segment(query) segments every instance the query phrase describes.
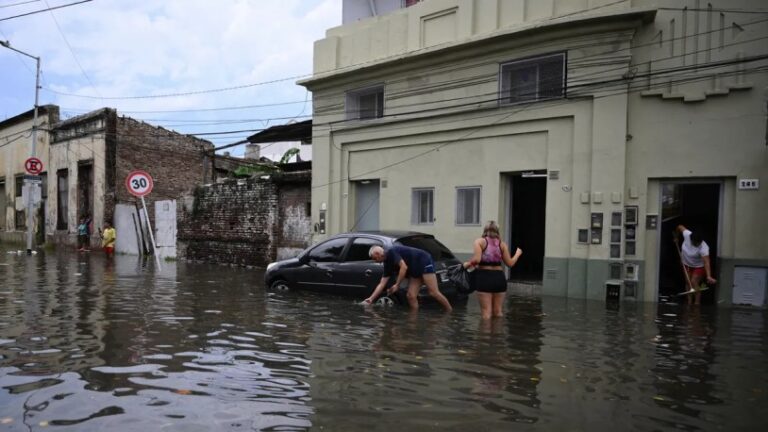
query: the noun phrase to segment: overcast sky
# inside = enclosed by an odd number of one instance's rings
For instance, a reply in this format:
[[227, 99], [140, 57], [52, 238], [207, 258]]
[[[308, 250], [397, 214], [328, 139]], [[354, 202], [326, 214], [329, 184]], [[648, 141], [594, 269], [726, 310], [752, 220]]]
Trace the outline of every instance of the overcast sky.
[[[40, 104], [53, 103], [59, 105], [65, 118], [105, 106], [117, 108], [119, 113], [186, 133], [256, 129], [287, 122], [292, 117], [307, 119], [311, 113], [311, 95], [295, 83], [296, 79], [226, 91], [174, 97], [131, 99], [110, 99], [115, 97], [171, 94], [249, 85], [274, 80], [311, 74], [313, 41], [323, 38], [325, 30], [341, 24], [341, 0], [95, 0], [83, 4], [19, 18], [0, 21], [0, 39], [10, 41], [12, 46], [42, 58], [43, 77]], [[0, 46], [0, 119], [11, 117], [32, 108], [34, 97], [34, 62]], [[0, 0], [0, 19], [73, 2], [78, 0]], [[252, 133], [205, 137], [218, 145], [234, 142]], [[250, 106], [276, 103], [288, 104], [269, 107], [195, 112], [190, 110]], [[150, 113], [137, 111], [180, 111]], [[69, 96], [63, 93], [90, 97]]]

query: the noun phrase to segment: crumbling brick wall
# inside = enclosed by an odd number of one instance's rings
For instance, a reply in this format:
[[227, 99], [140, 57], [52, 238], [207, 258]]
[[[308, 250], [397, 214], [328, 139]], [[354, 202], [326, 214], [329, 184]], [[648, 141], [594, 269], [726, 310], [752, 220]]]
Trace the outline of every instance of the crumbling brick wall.
[[132, 170], [144, 170], [153, 177], [154, 185], [153, 192], [145, 197], [151, 220], [154, 227], [154, 201], [176, 199], [196, 186], [212, 182], [210, 154], [214, 146], [210, 142], [191, 136], [181, 134], [127, 117], [116, 117], [114, 146], [116, 171], [114, 193], [116, 202], [131, 203], [137, 199], [128, 193], [124, 185], [125, 178]]
[[177, 254], [180, 259], [247, 266], [264, 267], [274, 260], [294, 255], [308, 246], [311, 238], [309, 231], [311, 222], [308, 210], [310, 191], [310, 172], [271, 176], [267, 179], [256, 178], [227, 181], [223, 183], [198, 187], [192, 193], [185, 196], [177, 207]]

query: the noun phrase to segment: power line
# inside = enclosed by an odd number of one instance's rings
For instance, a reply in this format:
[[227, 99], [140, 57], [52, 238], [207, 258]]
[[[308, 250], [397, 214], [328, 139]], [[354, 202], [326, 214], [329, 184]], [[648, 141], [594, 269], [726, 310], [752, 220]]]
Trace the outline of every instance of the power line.
[[0, 5], [0, 9], [5, 8], [23, 5], [33, 3], [40, 1], [41, 0], [27, 0], [29, 1], [25, 1], [11, 4], [5, 5]]
[[94, 0], [83, 0], [78, 2], [62, 5], [34, 11], [18, 15], [2, 18], [0, 18], [0, 21], [4, 21], [8, 20], [22, 17], [44, 12], [52, 10], [64, 8], [81, 4], [93, 1]]
[[58, 30], [68, 49], [83, 75], [97, 94], [99, 93], [98, 90], [82, 66], [70, 43], [61, 28], [58, 21], [55, 16], [54, 12], [50, 8], [50, 6], [47, 0], [43, 0], [49, 9], [50, 15], [54, 22], [56, 27]]
[[294, 80], [310, 76], [312, 75], [300, 75], [298, 76], [288, 77], [265, 81], [228, 87], [204, 90], [172, 93], [151, 95], [133, 96], [108, 96], [100, 97], [62, 92], [46, 88], [43, 90], [56, 94], [73, 97], [77, 97], [89, 99], [126, 100], [137, 99], [148, 99], [165, 98], [196, 95], [244, 89], [259, 86]]
[[[101, 99], [149, 99], [157, 97], [171, 97], [233, 90], [291, 80], [313, 75], [300, 75], [298, 76], [290, 77], [239, 86], [182, 93], [171, 93], [163, 95], [112, 97], [105, 97]], [[183, 110], [125, 111], [127, 113], [154, 113], [220, 111], [232, 109], [242, 109], [293, 104], [303, 102], [292, 101], [272, 104], [253, 105], [240, 107], [227, 107]], [[581, 60], [619, 52], [635, 50], [640, 47], [658, 45], [657, 40], [643, 44], [633, 45], [628, 47], [584, 56], [578, 59]], [[723, 30], [718, 28], [710, 30], [668, 39], [667, 43], [683, 39], [694, 38]], [[589, 44], [567, 47], [566, 50], [582, 49], [587, 47], [605, 45], [605, 41], [598, 41]], [[44, 88], [44, 89], [53, 93], [70, 96], [94, 99], [100, 99], [94, 96], [66, 93]], [[446, 70], [454, 71], [461, 70], [452, 65], [430, 69], [430, 73]], [[334, 72], [374, 63], [381, 60], [370, 61], [347, 66], [337, 69]], [[768, 18], [764, 18], [742, 24], [742, 27], [768, 22]], [[684, 10], [680, 8], [666, 8], [670, 10]], [[537, 50], [535, 48], [530, 48], [522, 52]], [[607, 6], [603, 5], [590, 9], [592, 10]], [[464, 68], [477, 67], [477, 63]], [[417, 53], [420, 49], [408, 53], [410, 54]], [[453, 81], [448, 81], [442, 84], [446, 84]], [[455, 82], [463, 81], [467, 78]], [[315, 97], [315, 101], [320, 100]], [[562, 18], [563, 16], [553, 18]], [[578, 11], [582, 13], [586, 11]], [[690, 55], [694, 53], [686, 53]]]
[[[365, 172], [358, 174], [356, 178], [363, 179], [368, 175], [409, 162], [441, 149], [450, 144], [463, 141], [477, 131], [499, 123], [533, 106], [540, 105], [539, 109], [544, 109], [573, 102], [571, 99], [564, 99], [554, 103], [542, 103], [539, 101], [532, 101], [521, 108], [503, 116], [489, 124], [472, 127], [470, 133], [461, 136], [457, 138], [445, 141], [423, 152], [384, 166]], [[649, 86], [642, 85], [642, 87], [634, 90], [626, 89], [615, 93], [593, 96], [593, 100], [641, 91], [649, 90]], [[681, 84], [687, 82], [692, 82], [709, 80], [713, 76], [699, 76], [691, 78], [684, 78], [671, 84]], [[342, 178], [323, 184], [311, 186], [312, 189], [320, 188], [347, 181], [353, 180], [349, 176], [346, 178]], [[658, 83], [651, 87], [666, 87], [671, 83], [667, 82]], [[768, 70], [768, 66], [764, 66], [753, 70], [762, 72]], [[730, 74], [737, 74], [742, 73], [745, 71], [735, 71]], [[499, 116], [498, 112], [490, 116]]]

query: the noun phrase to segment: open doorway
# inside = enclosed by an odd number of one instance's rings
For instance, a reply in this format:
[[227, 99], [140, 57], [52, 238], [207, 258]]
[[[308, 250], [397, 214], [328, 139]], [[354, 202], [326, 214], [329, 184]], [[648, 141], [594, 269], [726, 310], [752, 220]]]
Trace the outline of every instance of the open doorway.
[[[691, 231], [698, 231], [710, 249], [710, 258], [713, 277], [718, 278], [718, 252], [721, 184], [713, 182], [708, 183], [702, 182], [698, 183], [666, 182], [661, 184], [662, 213], [660, 238], [658, 296], [660, 301], [668, 300], [676, 302], [680, 301], [676, 295], [686, 289], [685, 277], [673, 237], [673, 233], [678, 225], [683, 225]], [[716, 287], [712, 287], [702, 293], [701, 304], [714, 304], [717, 297], [715, 293]]]
[[547, 173], [543, 171], [509, 175], [508, 219], [502, 232], [511, 248], [520, 247], [524, 253], [522, 257], [515, 267], [510, 270], [509, 279], [514, 281], [525, 282], [541, 282], [543, 277], [545, 242], [546, 190]]

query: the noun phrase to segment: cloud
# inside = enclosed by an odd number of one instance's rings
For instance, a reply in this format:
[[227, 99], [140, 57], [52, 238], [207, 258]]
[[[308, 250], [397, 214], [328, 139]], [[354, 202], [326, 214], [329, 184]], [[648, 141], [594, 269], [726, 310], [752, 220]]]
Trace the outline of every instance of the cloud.
[[[0, 28], [16, 47], [42, 57], [45, 87], [61, 92], [99, 96], [130, 96], [188, 92], [242, 85], [311, 73], [313, 41], [324, 37], [325, 29], [341, 24], [341, 0], [286, 0], [276, 1], [219, 0], [173, 0], [151, 1], [99, 0], [53, 12], [77, 58], [90, 79], [85, 78], [48, 12], [0, 23]], [[171, 98], [131, 100], [86, 99], [43, 92], [41, 102], [56, 103], [72, 112], [112, 105], [122, 111], [173, 110], [249, 105], [304, 100], [307, 92], [292, 81], [218, 93]], [[178, 113], [152, 114], [151, 118], [183, 120], [233, 120], [237, 118], [280, 117], [299, 114], [302, 104], [248, 111], [229, 111], [189, 114]], [[17, 113], [30, 108], [28, 93], [1, 85], [3, 99], [11, 99], [18, 93]], [[0, 71], [28, 76], [28, 71], [7, 54], [0, 56]], [[229, 129], [230, 125], [175, 128], [184, 131]], [[260, 123], [235, 125], [234, 129], [261, 127]], [[62, 0], [48, 0], [50, 5], [62, 4]]]

